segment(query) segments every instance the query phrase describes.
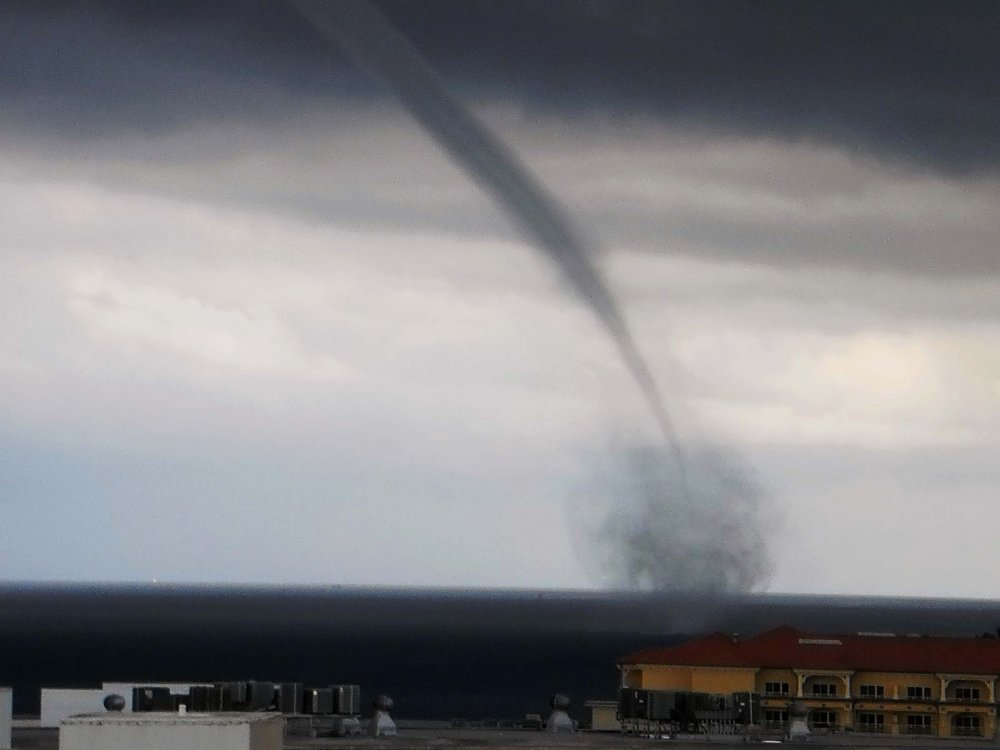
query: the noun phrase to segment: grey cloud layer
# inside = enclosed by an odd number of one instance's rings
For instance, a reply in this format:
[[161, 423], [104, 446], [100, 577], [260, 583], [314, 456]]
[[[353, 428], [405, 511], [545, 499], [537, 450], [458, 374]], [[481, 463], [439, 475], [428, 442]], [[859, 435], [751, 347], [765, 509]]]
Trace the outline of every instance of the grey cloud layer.
[[[562, 532], [561, 497], [580, 507], [574, 488], [593, 466], [566, 453], [599, 450], [609, 421], [641, 424], [642, 406], [595, 323], [567, 295], [555, 294], [544, 265], [517, 243], [409, 232], [358, 232], [259, 211], [226, 210], [173, 190], [174, 199], [47, 177], [33, 182], [29, 170], [2, 195], [3, 315], [0, 404], [9, 446], [0, 452], [11, 477], [0, 538], [5, 570], [13, 576], [196, 577], [213, 537], [244, 550], [264, 543], [274, 528], [300, 543], [281, 550], [274, 563], [242, 559], [216, 574], [229, 580], [291, 580], [311, 558], [327, 561], [328, 580], [578, 586], [583, 582]], [[605, 260], [658, 374], [670, 372], [659, 339], [667, 335], [695, 388], [686, 388], [712, 429], [741, 436], [755, 465], [765, 450], [762, 477], [804, 533], [781, 547], [774, 585], [780, 590], [951, 592], [992, 595], [990, 581], [967, 573], [995, 557], [991, 523], [967, 524], [972, 512], [992, 519], [996, 436], [995, 283], [942, 283], [890, 276], [859, 281], [858, 273], [769, 268], [619, 252]], [[923, 536], [949, 503], [959, 501], [963, 527], [948, 526], [948, 559], [926, 559]], [[95, 526], [102, 554], [77, 565], [62, 550], [78, 550], [75, 529]], [[840, 559], [858, 533], [859, 518], [866, 534], [889, 538]], [[132, 513], [136, 501], [156, 506], [155, 530]], [[183, 551], [182, 560], [146, 554], [156, 546]], [[899, 567], [883, 570], [880, 561], [888, 544]], [[401, 549], [388, 535], [421, 539]], [[365, 530], [343, 544], [344, 528]], [[454, 540], [453, 523], [471, 531]]]
[[[992, 3], [724, 3], [468, 3], [449, 1], [381, 4], [448, 83], [465, 97], [606, 246], [783, 266], [827, 266], [930, 276], [995, 276], [1000, 269], [997, 251], [1000, 66], [995, 46], [1000, 8]], [[13, 3], [0, 11], [0, 125], [10, 149], [26, 156], [26, 174], [65, 173], [129, 189], [160, 191], [254, 209], [281, 210], [346, 225], [508, 236], [507, 222], [425, 138], [385, 94], [284, 3], [259, 0], [161, 4], [93, 0], [89, 2]]]
[[[465, 2], [449, 0], [417, 4], [393, 0], [380, 4], [445, 77], [473, 99], [519, 104], [535, 111], [577, 117], [591, 112], [626, 118], [639, 113], [678, 127], [696, 125], [722, 132], [825, 141], [952, 172], [994, 171], [1000, 161], [995, 134], [1000, 117], [1000, 72], [996, 42], [1000, 27], [1000, 7], [990, 2], [852, 2], [830, 3], [736, 2]], [[131, 129], [161, 131], [203, 120], [278, 119], [313, 101], [343, 98], [366, 100], [381, 96], [284, 4], [260, 0], [170, 3], [69, 2], [7, 4], [0, 17], [0, 82], [7, 125], [30, 130], [49, 129], [67, 136]]]
[[[318, 558], [342, 581], [581, 585], [558, 503], [594, 466], [574, 455], [601, 445], [609, 423], [644, 424], [642, 406], [591, 316], [553, 288], [555, 275], [514, 239], [508, 221], [410, 120], [280, 3], [24, 3], [0, 7], [0, 246], [1, 461], [8, 477], [0, 566], [9, 576], [199, 577], [220, 538], [231, 548], [255, 550], [277, 529], [301, 543], [281, 550], [274, 565], [248, 555], [217, 575], [232, 580], [290, 580]], [[781, 547], [774, 578], [777, 589], [894, 591], [996, 595], [977, 572], [994, 562], [998, 376], [996, 211], [994, 5], [392, 2], [383, 5], [435, 66], [611, 251], [600, 260], [659, 379], [674, 377], [708, 434], [737, 437], [800, 534]], [[77, 532], [103, 515], [101, 557], [80, 548]], [[938, 533], [946, 507], [948, 551], [928, 557], [925, 540]], [[182, 561], [147, 552], [173, 543], [187, 553]], [[136, 501], [155, 507], [155, 524], [135, 518]], [[646, 561], [617, 560], [642, 576]]]
[[[526, 118], [512, 110], [481, 110], [481, 117], [490, 123], [569, 208], [581, 226], [607, 248], [710, 258], [791, 268], [828, 267], [926, 277], [963, 279], [1000, 276], [1000, 254], [997, 249], [1000, 180], [984, 176], [964, 179], [891, 167], [841, 150], [770, 140], [717, 139], [695, 134], [664, 132], [657, 123], [639, 120], [624, 130], [600, 118], [570, 123]], [[337, 225], [512, 238], [511, 224], [403, 113], [386, 106], [343, 106], [332, 109], [313, 109], [278, 125], [200, 126], [157, 136], [127, 134], [62, 149], [42, 150], [29, 139], [8, 137], [7, 170], [22, 180], [79, 178], [115, 188], [150, 192], [256, 211], [279, 212]]]

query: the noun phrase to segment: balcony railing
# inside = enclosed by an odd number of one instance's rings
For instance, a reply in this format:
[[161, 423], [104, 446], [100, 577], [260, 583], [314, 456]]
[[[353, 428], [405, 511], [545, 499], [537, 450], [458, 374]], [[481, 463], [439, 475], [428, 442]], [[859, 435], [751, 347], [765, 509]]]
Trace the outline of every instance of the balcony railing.
[[855, 726], [857, 731], [868, 733], [883, 733], [887, 730], [884, 724], [870, 723], [860, 723]]
[[978, 737], [982, 736], [982, 729], [978, 727], [952, 727], [952, 736], [969, 737]]
[[914, 735], [928, 735], [932, 734], [932, 725], [908, 725], [904, 727], [904, 733]]

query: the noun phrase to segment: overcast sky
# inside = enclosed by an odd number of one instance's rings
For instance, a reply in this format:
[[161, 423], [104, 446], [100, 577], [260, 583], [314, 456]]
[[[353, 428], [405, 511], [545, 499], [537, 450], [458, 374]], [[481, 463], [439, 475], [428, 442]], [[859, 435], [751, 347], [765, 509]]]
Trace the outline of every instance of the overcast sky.
[[[286, 4], [261, 0], [24, 2], [0, 8], [0, 580], [148, 580], [538, 587], [600, 587], [617, 582], [582, 527], [589, 514], [628, 508], [628, 450], [660, 439], [645, 403], [599, 322], [515, 223], [444, 153], [379, 82], [357, 68]], [[997, 534], [1000, 517], [1000, 7], [995, 3], [450, 2], [379, 4], [461, 101], [538, 176], [597, 249], [596, 259], [666, 397], [686, 444], [720, 446], [756, 476], [773, 573], [755, 584], [770, 591], [999, 597]]]

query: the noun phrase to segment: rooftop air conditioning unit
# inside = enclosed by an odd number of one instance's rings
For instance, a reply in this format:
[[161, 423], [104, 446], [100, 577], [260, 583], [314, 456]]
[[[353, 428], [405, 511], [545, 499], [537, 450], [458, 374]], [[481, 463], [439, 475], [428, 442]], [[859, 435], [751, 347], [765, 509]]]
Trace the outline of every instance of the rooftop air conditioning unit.
[[331, 687], [334, 698], [334, 712], [339, 714], [348, 715], [357, 715], [361, 713], [361, 704], [360, 687], [357, 685], [337, 685]]
[[304, 713], [317, 714], [334, 714], [334, 697], [332, 688], [310, 688], [305, 690], [304, 695]]
[[278, 687], [277, 695], [279, 711], [285, 714], [299, 714], [304, 713], [304, 689], [302, 683], [290, 682], [292, 683], [281, 683]]

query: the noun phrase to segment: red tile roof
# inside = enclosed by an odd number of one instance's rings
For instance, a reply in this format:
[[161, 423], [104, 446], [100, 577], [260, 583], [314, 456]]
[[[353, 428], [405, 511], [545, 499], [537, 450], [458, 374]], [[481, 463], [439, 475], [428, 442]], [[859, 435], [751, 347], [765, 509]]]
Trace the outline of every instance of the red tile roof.
[[950, 638], [930, 636], [898, 636], [863, 634], [845, 635], [823, 635], [803, 632], [784, 626], [735, 642], [731, 636], [717, 633], [691, 640], [674, 647], [644, 649], [622, 658], [619, 663], [626, 664], [767, 668], [790, 668], [1000, 675], [1000, 638]]

